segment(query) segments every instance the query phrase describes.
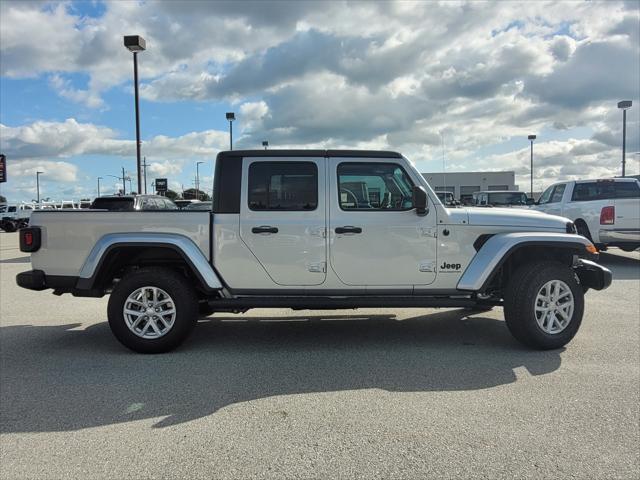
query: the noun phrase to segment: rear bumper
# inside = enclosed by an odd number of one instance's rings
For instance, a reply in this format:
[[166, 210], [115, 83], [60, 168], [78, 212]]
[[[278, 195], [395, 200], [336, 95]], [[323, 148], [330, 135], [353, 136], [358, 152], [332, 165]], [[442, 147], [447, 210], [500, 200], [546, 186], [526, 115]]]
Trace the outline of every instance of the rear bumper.
[[584, 259], [580, 259], [578, 265], [574, 268], [582, 286], [598, 290], [602, 290], [608, 288], [612, 282], [612, 272], [608, 269], [592, 261]]
[[17, 285], [23, 288], [37, 291], [41, 291], [49, 288], [66, 292], [73, 293], [77, 282], [77, 277], [66, 276], [46, 275], [44, 271], [40, 270], [29, 270], [31, 271], [22, 272], [16, 275], [16, 281]]
[[610, 230], [600, 229], [598, 233], [599, 233], [599, 237], [600, 243], [614, 243], [618, 244], [623, 243], [640, 243], [640, 229], [612, 229]]

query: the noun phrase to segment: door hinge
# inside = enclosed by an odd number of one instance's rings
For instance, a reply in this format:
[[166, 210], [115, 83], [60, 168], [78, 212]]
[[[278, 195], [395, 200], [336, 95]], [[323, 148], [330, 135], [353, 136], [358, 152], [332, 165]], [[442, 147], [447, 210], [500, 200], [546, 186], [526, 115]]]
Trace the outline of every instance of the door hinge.
[[309, 272], [318, 273], [326, 273], [326, 262], [318, 262], [314, 263], [311, 263], [307, 264], [307, 267]]
[[428, 227], [430, 228], [424, 227], [420, 227], [420, 232], [421, 236], [424, 236], [436, 238], [437, 236], [437, 228], [435, 227]]
[[435, 261], [424, 261], [419, 263], [419, 271], [422, 272], [433, 272], [435, 271], [436, 263]]

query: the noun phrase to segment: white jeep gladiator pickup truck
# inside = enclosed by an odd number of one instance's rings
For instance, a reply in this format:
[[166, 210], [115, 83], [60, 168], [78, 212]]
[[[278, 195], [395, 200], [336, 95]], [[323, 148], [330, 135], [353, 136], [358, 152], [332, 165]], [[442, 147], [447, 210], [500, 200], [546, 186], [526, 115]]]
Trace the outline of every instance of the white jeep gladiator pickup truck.
[[537, 203], [533, 208], [546, 213], [567, 217], [575, 223], [578, 233], [595, 243], [598, 248], [603, 250], [610, 246], [616, 246], [628, 252], [640, 248], [640, 182], [634, 178], [608, 178], [606, 179], [583, 180], [555, 183], [545, 190]]
[[17, 285], [34, 290], [54, 289], [52, 293], [99, 297], [110, 293], [107, 318], [114, 334], [127, 348], [146, 353], [170, 351], [186, 338], [201, 313], [243, 312], [251, 308], [333, 309], [367, 307], [458, 307], [481, 308], [503, 306], [507, 326], [518, 341], [536, 349], [563, 347], [576, 334], [583, 316], [584, 294], [589, 288], [604, 289], [612, 282], [611, 272], [593, 261], [598, 251], [588, 239], [577, 234], [573, 223], [565, 218], [528, 210], [468, 208], [446, 208], [411, 162], [396, 152], [320, 150], [221, 151], [216, 161], [212, 211], [145, 211], [117, 212], [90, 210], [33, 212], [30, 226], [20, 231], [20, 250], [31, 253], [32, 270], [18, 274]]

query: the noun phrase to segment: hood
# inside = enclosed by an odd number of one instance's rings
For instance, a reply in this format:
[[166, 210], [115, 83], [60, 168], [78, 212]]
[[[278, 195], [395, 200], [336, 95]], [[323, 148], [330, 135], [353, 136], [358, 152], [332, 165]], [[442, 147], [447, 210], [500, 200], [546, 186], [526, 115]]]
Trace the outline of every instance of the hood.
[[455, 223], [460, 223], [458, 217], [466, 217], [469, 225], [505, 226], [522, 227], [530, 227], [536, 229], [550, 229], [562, 231], [566, 231], [566, 224], [572, 222], [568, 219], [563, 217], [547, 214], [536, 210], [526, 209], [502, 208], [476, 208], [471, 207], [460, 209], [450, 209], [449, 212], [454, 214], [450, 218]]

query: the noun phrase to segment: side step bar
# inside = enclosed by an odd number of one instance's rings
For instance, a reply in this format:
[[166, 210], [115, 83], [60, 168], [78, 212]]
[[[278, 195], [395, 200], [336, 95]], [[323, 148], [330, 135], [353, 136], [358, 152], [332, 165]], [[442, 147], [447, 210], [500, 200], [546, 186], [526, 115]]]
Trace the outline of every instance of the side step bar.
[[495, 300], [485, 300], [469, 297], [456, 297], [458, 298], [427, 296], [365, 296], [343, 297], [295, 296], [285, 296], [281, 297], [273, 296], [240, 296], [233, 298], [221, 298], [208, 300], [208, 304], [212, 307], [218, 309], [278, 308], [307, 309], [347, 309], [356, 308], [417, 307], [432, 308], [437, 307], [454, 308], [471, 307], [479, 305], [490, 306], [502, 305], [502, 302]]

